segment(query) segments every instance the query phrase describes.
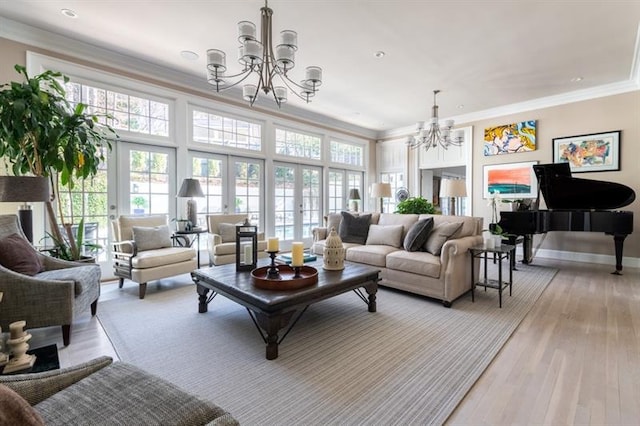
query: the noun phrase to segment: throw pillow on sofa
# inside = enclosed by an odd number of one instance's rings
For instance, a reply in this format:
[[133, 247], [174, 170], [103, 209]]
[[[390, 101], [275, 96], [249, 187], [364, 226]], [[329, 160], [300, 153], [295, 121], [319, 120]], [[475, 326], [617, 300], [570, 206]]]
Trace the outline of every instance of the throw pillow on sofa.
[[398, 248], [402, 246], [402, 241], [403, 225], [391, 225], [385, 226], [372, 224], [370, 225], [368, 235], [366, 241], [366, 245], [386, 245]]
[[412, 225], [404, 239], [403, 246], [406, 251], [413, 252], [420, 250], [427, 240], [433, 228], [433, 218], [428, 218], [422, 219]]
[[340, 224], [338, 233], [342, 241], [349, 243], [365, 244], [367, 239], [371, 218], [371, 214], [366, 214], [356, 217], [347, 212], [342, 212], [342, 220]]
[[444, 243], [449, 239], [462, 227], [463, 223], [459, 222], [446, 222], [435, 227], [429, 235], [424, 245], [424, 250], [436, 256], [440, 255]]
[[32, 425], [44, 425], [44, 422], [41, 417], [31, 405], [22, 397], [10, 388], [4, 385], [0, 384], [0, 425], [23, 425], [27, 426]]
[[43, 271], [44, 269], [39, 257], [29, 242], [16, 233], [14, 233], [5, 237], [0, 240], [0, 264], [9, 269], [15, 272], [31, 276]]

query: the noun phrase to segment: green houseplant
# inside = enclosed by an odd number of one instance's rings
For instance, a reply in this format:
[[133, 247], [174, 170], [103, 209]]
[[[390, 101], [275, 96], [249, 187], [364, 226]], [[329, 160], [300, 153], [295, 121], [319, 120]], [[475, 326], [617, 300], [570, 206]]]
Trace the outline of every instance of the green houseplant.
[[429, 201], [424, 198], [420, 196], [421, 197], [412, 197], [405, 200], [399, 202], [396, 206], [395, 213], [404, 214], [434, 214], [435, 210], [434, 206]]
[[[81, 180], [95, 176], [101, 162], [105, 160], [105, 152], [111, 149], [111, 141], [118, 136], [109, 125], [100, 122], [100, 116], [86, 112], [87, 106], [79, 102], [74, 108], [68, 101], [63, 84], [70, 80], [59, 72], [49, 71], [30, 77], [23, 66], [15, 65], [15, 70], [24, 78], [23, 82], [11, 82], [0, 85], [0, 156], [8, 161], [13, 175], [18, 176], [28, 175], [49, 178], [52, 190], [51, 199], [45, 203], [51, 231], [55, 244], [68, 245], [71, 260], [81, 259], [81, 248], [77, 243], [79, 232], [74, 236], [71, 223], [65, 217], [59, 196], [61, 189], [71, 190], [77, 180]], [[59, 215], [55, 214], [53, 203], [57, 200]], [[61, 234], [59, 219], [66, 235]]]

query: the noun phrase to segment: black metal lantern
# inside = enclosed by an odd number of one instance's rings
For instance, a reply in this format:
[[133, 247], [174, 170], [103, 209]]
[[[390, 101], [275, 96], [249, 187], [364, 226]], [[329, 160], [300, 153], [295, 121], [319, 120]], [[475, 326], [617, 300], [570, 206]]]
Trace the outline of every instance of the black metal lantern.
[[236, 226], [236, 271], [251, 271], [257, 267], [257, 251], [258, 247], [257, 238], [257, 226], [251, 225], [247, 217], [243, 224]]

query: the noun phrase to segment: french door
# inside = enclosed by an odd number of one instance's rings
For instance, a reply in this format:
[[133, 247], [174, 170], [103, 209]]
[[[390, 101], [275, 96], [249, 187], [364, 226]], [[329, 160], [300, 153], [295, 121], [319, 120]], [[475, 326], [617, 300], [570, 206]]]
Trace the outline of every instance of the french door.
[[321, 209], [322, 191], [322, 169], [318, 167], [287, 163], [274, 163], [274, 204], [275, 234], [282, 242], [281, 249], [289, 249], [291, 241], [302, 241], [308, 248], [312, 243], [312, 228], [320, 226], [322, 217]]

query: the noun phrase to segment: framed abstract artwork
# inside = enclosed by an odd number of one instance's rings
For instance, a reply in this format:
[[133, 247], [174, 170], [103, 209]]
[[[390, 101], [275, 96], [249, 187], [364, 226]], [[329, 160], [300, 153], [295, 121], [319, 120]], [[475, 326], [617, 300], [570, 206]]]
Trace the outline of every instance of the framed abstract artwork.
[[483, 151], [485, 156], [489, 156], [532, 151], [536, 149], [536, 120], [531, 120], [509, 124], [484, 129], [484, 140]]
[[538, 164], [538, 160], [529, 162], [509, 163], [505, 164], [487, 165], [483, 167], [483, 177], [484, 198], [490, 198], [493, 193], [499, 191], [501, 198], [511, 199], [530, 198], [536, 198], [538, 189], [537, 181], [532, 166]]
[[556, 138], [553, 139], [553, 163], [560, 163], [564, 162], [569, 163], [572, 173], [608, 171], [613, 171], [620, 170], [620, 137], [621, 131], [611, 131], [611, 132]]

